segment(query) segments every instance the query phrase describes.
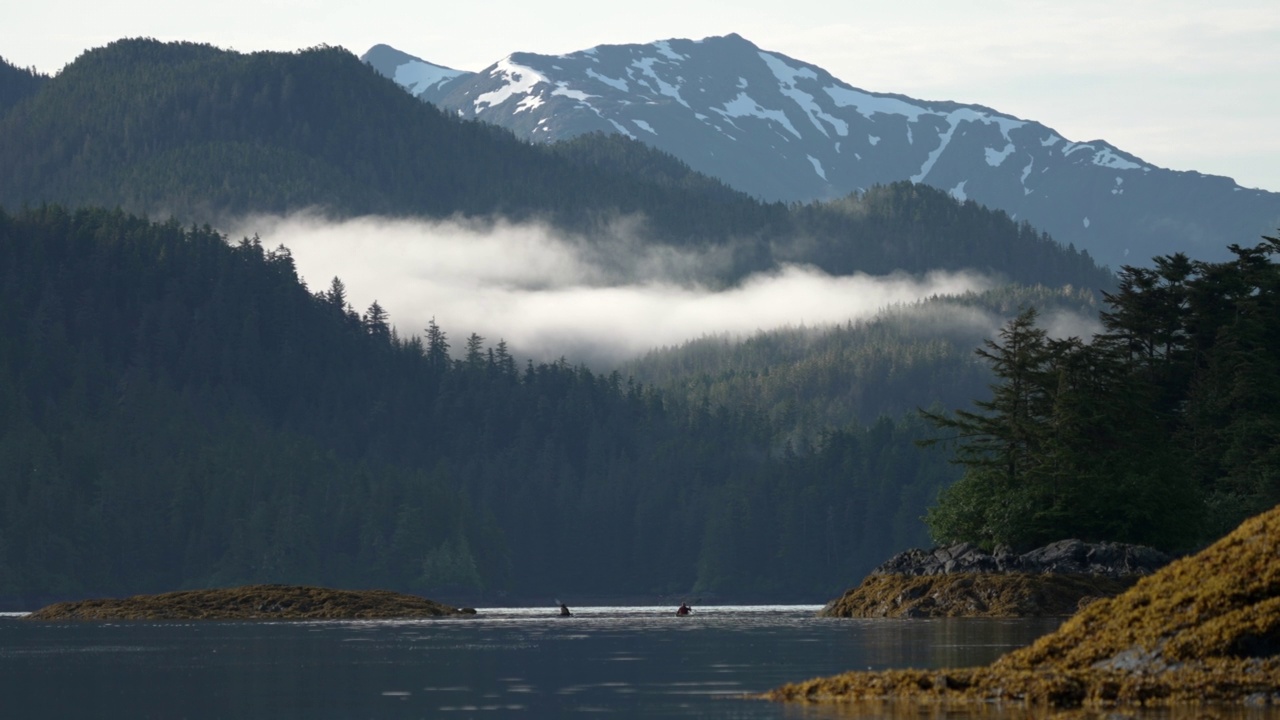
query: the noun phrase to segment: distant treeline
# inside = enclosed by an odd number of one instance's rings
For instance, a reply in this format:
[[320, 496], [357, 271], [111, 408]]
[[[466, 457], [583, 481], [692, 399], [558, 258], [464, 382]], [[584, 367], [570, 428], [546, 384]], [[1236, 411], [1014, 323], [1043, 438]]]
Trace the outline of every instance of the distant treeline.
[[348, 305], [340, 279], [313, 293], [299, 282], [287, 249], [268, 250], [251, 238], [232, 245], [211, 229], [150, 222], [121, 212], [42, 207], [0, 216], [0, 595], [11, 607], [38, 598], [134, 593], [259, 581], [390, 588], [436, 594], [524, 598], [712, 592], [733, 598], [821, 599], [840, 591], [893, 551], [927, 542], [919, 518], [938, 490], [959, 475], [943, 456], [912, 447], [929, 430], [921, 421], [884, 421], [825, 434], [810, 452], [778, 450], [770, 420], [746, 409], [689, 404], [622, 377], [558, 363], [519, 363], [500, 341], [452, 336], [433, 324], [414, 335], [397, 333], [377, 302], [360, 314]]
[[872, 424], [882, 417], [898, 418], [924, 407], [960, 408], [987, 394], [994, 379], [990, 366], [974, 357], [973, 350], [1018, 312], [1033, 306], [1048, 315], [1064, 314], [1081, 324], [1096, 319], [1102, 295], [1090, 290], [1067, 287], [1005, 285], [992, 290], [960, 296], [936, 297], [917, 303], [886, 308], [868, 320], [832, 326], [796, 327], [762, 331], [745, 338], [717, 335], [690, 340], [677, 347], [654, 350], [622, 366], [623, 372], [693, 406], [700, 403], [762, 413], [779, 434], [777, 441], [801, 448], [832, 428]]

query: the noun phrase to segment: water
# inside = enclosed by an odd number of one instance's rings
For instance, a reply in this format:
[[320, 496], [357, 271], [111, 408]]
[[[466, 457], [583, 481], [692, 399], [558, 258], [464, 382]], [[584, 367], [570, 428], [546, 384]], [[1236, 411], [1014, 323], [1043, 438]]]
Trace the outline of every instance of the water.
[[673, 608], [575, 608], [573, 618], [556, 618], [553, 609], [482, 609], [475, 618], [402, 621], [294, 622], [36, 623], [0, 616], [0, 716], [11, 718], [553, 718], [603, 714], [631, 718], [841, 718], [839, 708], [770, 703], [745, 697], [785, 683], [852, 669], [980, 665], [1055, 628], [1053, 620], [857, 620], [816, 618], [817, 606], [698, 607], [690, 618], [674, 617]]

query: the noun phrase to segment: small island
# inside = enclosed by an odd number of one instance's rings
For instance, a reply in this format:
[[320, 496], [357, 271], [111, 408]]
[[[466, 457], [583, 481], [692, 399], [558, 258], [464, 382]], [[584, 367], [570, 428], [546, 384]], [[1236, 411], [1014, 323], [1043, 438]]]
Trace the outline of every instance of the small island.
[[1026, 648], [1009, 653], [985, 668], [853, 672], [786, 685], [764, 696], [781, 701], [840, 703], [891, 701], [951, 706], [1007, 702], [1054, 708], [1096, 708], [1214, 704], [1280, 705], [1280, 506], [1247, 521], [1229, 535], [1198, 554], [1175, 561], [1116, 597], [1093, 602], [1055, 631]]
[[330, 620], [428, 618], [473, 615], [475, 610], [456, 608], [414, 595], [382, 590], [342, 590], [308, 586], [264, 584], [228, 588], [180, 591], [161, 594], [64, 602], [49, 605], [27, 616], [27, 620], [40, 621], [188, 620]]

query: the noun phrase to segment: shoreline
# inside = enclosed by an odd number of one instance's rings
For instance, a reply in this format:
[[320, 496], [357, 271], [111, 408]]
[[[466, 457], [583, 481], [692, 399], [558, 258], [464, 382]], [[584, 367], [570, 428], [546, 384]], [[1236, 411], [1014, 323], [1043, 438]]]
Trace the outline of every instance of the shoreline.
[[807, 703], [854, 703], [869, 700], [907, 701], [922, 706], [946, 705], [971, 706], [1003, 702], [1056, 709], [1101, 709], [1197, 705], [1280, 706], [1280, 511], [1278, 507], [1242, 523], [1236, 530], [1196, 555], [1177, 560], [1115, 597], [1092, 602], [1057, 629], [1029, 646], [1009, 653], [987, 666], [976, 668], [851, 672], [784, 685], [763, 695], [766, 699]]

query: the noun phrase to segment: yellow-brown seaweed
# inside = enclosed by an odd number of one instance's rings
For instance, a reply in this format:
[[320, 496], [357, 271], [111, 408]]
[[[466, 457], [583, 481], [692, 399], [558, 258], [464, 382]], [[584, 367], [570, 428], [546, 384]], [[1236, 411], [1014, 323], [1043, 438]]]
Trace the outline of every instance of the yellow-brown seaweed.
[[63, 621], [106, 620], [179, 620], [202, 619], [231, 620], [313, 620], [414, 618], [462, 615], [464, 611], [417, 596], [383, 590], [341, 590], [317, 587], [267, 584], [218, 589], [180, 591], [161, 594], [64, 602], [47, 606], [27, 616], [28, 620]]
[[883, 617], [1024, 617], [1069, 616], [1093, 600], [1117, 595], [1134, 584], [1136, 577], [1114, 578], [1099, 576], [1015, 573], [961, 573], [923, 576], [888, 574], [870, 575], [857, 586], [830, 603], [820, 612], [821, 616], [862, 618]]

